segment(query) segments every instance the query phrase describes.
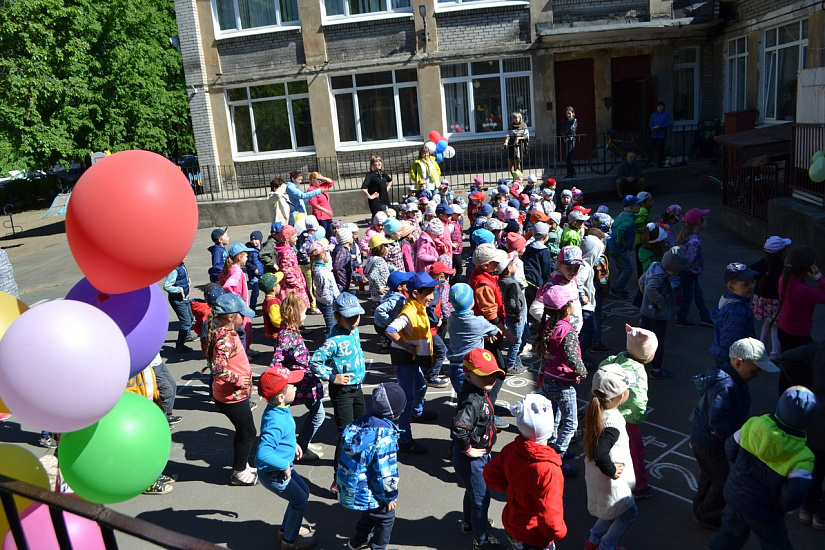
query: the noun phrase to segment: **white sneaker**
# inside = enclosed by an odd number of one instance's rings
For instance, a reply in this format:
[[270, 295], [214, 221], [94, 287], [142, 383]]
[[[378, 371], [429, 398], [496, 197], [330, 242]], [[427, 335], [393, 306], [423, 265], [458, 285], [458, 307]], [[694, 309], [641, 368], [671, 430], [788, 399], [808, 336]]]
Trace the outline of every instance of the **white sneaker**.
[[798, 515], [798, 521], [804, 524], [808, 524], [812, 523], [813, 513], [812, 513], [800, 508]]
[[524, 347], [520, 355], [525, 357], [531, 355], [532, 353], [532, 345], [528, 343]]

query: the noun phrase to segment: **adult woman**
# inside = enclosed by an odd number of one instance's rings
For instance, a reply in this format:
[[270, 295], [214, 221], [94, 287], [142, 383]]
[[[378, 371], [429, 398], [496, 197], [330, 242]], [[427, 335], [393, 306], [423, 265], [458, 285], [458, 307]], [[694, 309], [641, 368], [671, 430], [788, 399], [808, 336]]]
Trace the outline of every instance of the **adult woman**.
[[289, 222], [290, 208], [289, 200], [286, 194], [286, 183], [283, 179], [276, 177], [270, 183], [271, 192], [268, 199], [268, 203], [270, 208], [272, 223], [281, 222], [284, 226]]
[[412, 184], [418, 189], [421, 183], [426, 182], [428, 191], [435, 191], [435, 183], [441, 181], [441, 171], [439, 166], [435, 159], [430, 153], [426, 146], [422, 146], [419, 152], [418, 158], [412, 164], [410, 170], [410, 176]]
[[392, 186], [392, 177], [387, 173], [383, 171], [383, 161], [381, 156], [377, 155], [373, 155], [370, 160], [370, 170], [366, 176], [362, 185], [361, 190], [368, 199], [369, 207], [372, 217], [378, 212], [384, 210], [390, 206], [389, 190]]
[[568, 106], [565, 111], [567, 119], [563, 127], [563, 134], [566, 147], [566, 169], [567, 171], [566, 178], [575, 178], [575, 168], [573, 164], [573, 154], [576, 144], [577, 127], [578, 123], [575, 115], [575, 111], [572, 106]]
[[504, 147], [507, 151], [509, 172], [522, 169], [522, 161], [523, 147], [529, 138], [529, 133], [527, 125], [523, 121], [523, 117], [521, 113], [517, 112], [512, 112], [512, 123], [506, 135], [504, 142]]
[[670, 114], [665, 109], [665, 104], [661, 101], [657, 103], [656, 110], [651, 115], [649, 121], [649, 127], [651, 131], [651, 140], [654, 145], [656, 161], [659, 168], [663, 167], [664, 159], [665, 144], [672, 121]]
[[319, 225], [323, 227], [326, 235], [332, 235], [331, 228], [331, 224], [333, 213], [330, 203], [328, 190], [335, 183], [331, 179], [322, 175], [318, 172], [313, 171], [308, 174], [310, 181], [308, 192], [311, 192], [318, 189], [322, 191], [320, 195], [310, 198], [308, 202], [312, 208], [314, 215], [318, 221]]
[[293, 226], [295, 214], [302, 213], [306, 214], [306, 209], [303, 201], [321, 194], [324, 190], [319, 188], [312, 191], [302, 192], [300, 187], [303, 181], [303, 174], [299, 171], [291, 171], [289, 174], [290, 181], [286, 183], [286, 193], [291, 207], [288, 224]]

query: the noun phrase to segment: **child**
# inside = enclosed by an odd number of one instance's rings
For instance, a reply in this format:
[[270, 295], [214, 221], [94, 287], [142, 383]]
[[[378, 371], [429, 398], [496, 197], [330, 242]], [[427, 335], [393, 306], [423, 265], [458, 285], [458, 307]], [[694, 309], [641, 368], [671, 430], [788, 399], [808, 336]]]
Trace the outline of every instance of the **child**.
[[585, 297], [582, 301], [582, 327], [580, 333], [580, 342], [586, 364], [591, 365], [590, 350], [594, 341], [596, 328], [595, 317], [595, 311], [598, 293], [594, 267], [598, 262], [603, 253], [605, 248], [601, 239], [592, 235], [587, 235], [582, 239], [581, 250], [583, 262], [576, 276], [577, 283]]
[[327, 264], [330, 258], [328, 247], [318, 240], [308, 250], [312, 264], [313, 274], [313, 279], [316, 290], [316, 296], [317, 304], [323, 316], [325, 324], [325, 339], [329, 337], [334, 325], [333, 303], [340, 293], [332, 271]]
[[[553, 285], [562, 285], [569, 286], [572, 292], [578, 295], [578, 299], [572, 301], [572, 310], [570, 314], [570, 322], [573, 328], [578, 334], [582, 329], [583, 321], [582, 304], [588, 302], [587, 295], [580, 286], [577, 276], [584, 264], [581, 248], [574, 246], [568, 246], [561, 249], [555, 271], [539, 292], [539, 297], [549, 287]], [[532, 304], [530, 313], [535, 319], [541, 320], [543, 312], [543, 305], [539, 299]]]
[[297, 231], [292, 225], [287, 225], [282, 228], [281, 233], [283, 242], [276, 244], [275, 248], [279, 267], [284, 276], [282, 284], [282, 299], [288, 291], [293, 291], [308, 304], [310, 303], [307, 291], [307, 285], [299, 265], [295, 248], [298, 236]]
[[433, 359], [433, 346], [429, 320], [426, 310], [434, 298], [434, 289], [444, 283], [435, 280], [428, 273], [415, 273], [407, 284], [410, 296], [397, 318], [387, 327], [385, 334], [392, 342], [390, 351], [393, 365], [397, 367], [397, 379], [407, 398], [407, 404], [400, 418], [399, 425], [402, 431], [400, 438], [400, 451], [411, 455], [423, 455], [428, 453], [428, 449], [414, 441], [410, 422], [434, 422], [437, 418], [437, 412], [424, 410], [424, 400], [428, 385], [424, 373], [432, 369]]
[[265, 294], [262, 310], [264, 324], [265, 336], [271, 344], [275, 344], [276, 333], [281, 328], [281, 310], [280, 283], [283, 279], [283, 273], [278, 272], [276, 273], [265, 273], [260, 279], [259, 284], [261, 289]]
[[315, 290], [312, 274], [311, 265], [308, 252], [310, 246], [318, 239], [316, 233], [319, 227], [319, 221], [312, 215], [304, 217], [304, 222], [305, 230], [298, 236], [295, 247], [299, 267], [303, 275], [306, 284], [307, 292], [310, 301], [309, 306], [309, 313], [314, 314], [318, 313]]
[[346, 546], [351, 549], [366, 548], [385, 550], [390, 540], [395, 518], [395, 510], [398, 498], [399, 476], [397, 458], [399, 429], [396, 423], [406, 405], [405, 393], [397, 383], [388, 382], [377, 385], [372, 394], [372, 409], [370, 414], [360, 417], [346, 428], [342, 437], [342, 452], [338, 470], [339, 502], [346, 508], [363, 511], [355, 529], [355, 533]]
[[635, 222], [635, 230], [636, 232], [634, 241], [635, 253], [634, 257], [636, 264], [636, 271], [639, 276], [644, 272], [639, 251], [646, 243], [646, 228], [650, 220], [650, 214], [653, 204], [653, 199], [652, 194], [646, 191], [641, 191], [635, 196], [640, 199], [639, 208]]
[[566, 217], [570, 211], [572, 207], [572, 192], [568, 189], [564, 189], [561, 193], [560, 200], [557, 205], [556, 211], [560, 213], [562, 217]]
[[200, 301], [196, 300], [191, 300], [192, 309], [195, 319], [195, 323], [193, 329], [199, 336], [201, 340], [201, 349], [205, 341], [208, 330], [208, 320], [214, 306], [218, 297], [226, 292], [222, 288], [218, 283], [208, 283], [203, 290], [204, 299]]
[[[594, 332], [593, 341], [589, 351], [595, 353], [601, 353], [610, 351], [610, 347], [602, 343], [603, 323], [603, 304], [606, 297], [609, 293], [609, 265], [605, 243], [605, 235], [604, 230], [594, 227], [589, 229], [586, 236], [596, 236], [602, 243], [601, 253], [592, 265], [594, 273], [595, 295], [595, 306], [593, 312], [593, 326]], [[583, 258], [585, 257], [585, 253], [583, 249]]]
[[482, 348], [475, 348], [464, 357], [463, 368], [466, 379], [459, 394], [457, 410], [452, 422], [451, 435], [453, 443], [452, 461], [456, 475], [465, 488], [463, 503], [462, 532], [473, 533], [473, 550], [490, 550], [500, 547], [500, 542], [488, 532], [489, 528], [488, 511], [490, 500], [490, 494], [483, 477], [484, 468], [491, 458], [491, 451], [496, 441], [493, 404], [489, 392], [498, 380], [503, 380], [506, 374], [499, 367], [492, 353]]
[[253, 231], [250, 235], [250, 240], [246, 245], [248, 252], [248, 256], [245, 267], [248, 279], [248, 283], [250, 306], [253, 311], [256, 309], [259, 292], [259, 279], [264, 273], [264, 267], [259, 258], [262, 236], [262, 232], [258, 231]]
[[561, 227], [561, 214], [558, 212], [552, 212], [548, 214], [547, 224], [549, 225], [548, 237], [546, 244], [550, 252], [550, 255], [553, 261], [556, 259], [563, 244], [561, 244], [563, 231]]
[[727, 351], [734, 342], [743, 338], [750, 338], [755, 337], [754, 323], [754, 316], [750, 305], [754, 290], [756, 272], [752, 270], [745, 264], [735, 262], [727, 264], [724, 276], [727, 291], [720, 297], [718, 305], [713, 309], [711, 315], [714, 325], [714, 339], [710, 347], [710, 353], [719, 365], [726, 363], [728, 359]]
[[468, 198], [470, 199], [470, 204], [467, 210], [468, 219], [471, 225], [473, 224], [476, 218], [484, 200], [486, 198], [483, 192], [475, 191], [470, 194]]
[[611, 364], [617, 364], [628, 373], [629, 396], [627, 400], [618, 407], [625, 420], [636, 484], [632, 494], [636, 500], [653, 496], [653, 490], [648, 484], [648, 478], [644, 459], [645, 455], [643, 438], [639, 429], [647, 414], [648, 392], [648, 377], [644, 365], [652, 360], [659, 345], [655, 334], [646, 330], [625, 325], [626, 335], [626, 351], [614, 356], [609, 357], [601, 363], [600, 367]]
[[540, 394], [529, 394], [510, 409], [515, 418], [520, 434], [515, 440], [504, 447], [484, 468], [483, 474], [486, 485], [507, 494], [507, 499], [502, 515], [502, 521], [512, 548], [524, 550], [555, 550], [554, 540], [564, 538], [568, 532], [563, 515], [563, 499], [564, 481], [561, 470], [561, 458], [546, 442], [553, 434], [554, 420], [552, 404]]
[[219, 277], [224, 267], [227, 257], [227, 252], [226, 247], [229, 243], [228, 227], [214, 229], [211, 234], [211, 238], [214, 244], [208, 248], [212, 259], [212, 266], [208, 271], [210, 282], [218, 282]]
[[675, 236], [673, 232], [673, 226], [677, 223], [683, 221], [682, 210], [681, 206], [677, 204], [672, 204], [667, 207], [666, 211], [662, 214], [661, 218], [657, 223], [658, 226], [666, 232], [665, 243], [668, 248], [672, 247], [675, 243]]
[[778, 325], [772, 321], [777, 311], [779, 292], [779, 279], [784, 269], [788, 246], [792, 243], [791, 239], [784, 238], [777, 236], [771, 236], [766, 241], [763, 248], [766, 254], [764, 258], [749, 267], [757, 272], [752, 309], [754, 313], [755, 320], [763, 321], [761, 330], [760, 339], [765, 345], [771, 344], [771, 358], [776, 360], [782, 352], [778, 337]]
[[307, 506], [310, 492], [306, 483], [293, 468], [293, 460], [300, 460], [302, 456], [302, 448], [296, 444], [295, 433], [295, 422], [291, 415], [290, 406], [296, 396], [296, 384], [302, 380], [305, 373], [301, 370], [291, 370], [278, 366], [272, 366], [261, 375], [258, 386], [258, 393], [268, 402], [261, 421], [261, 435], [255, 459], [259, 478], [263, 486], [288, 501], [281, 528], [279, 532], [280, 546], [281, 550], [303, 550], [313, 548], [317, 541], [305, 529], [303, 536], [301, 523]]
[[252, 372], [246, 352], [236, 331], [243, 323], [245, 318], [251, 318], [255, 314], [238, 294], [227, 293], [218, 297], [208, 322], [209, 327], [204, 349], [212, 375], [212, 394], [217, 409], [228, 418], [236, 430], [233, 446], [233, 471], [229, 485], [250, 486], [257, 484], [257, 470], [248, 464], [250, 452], [257, 435], [250, 405], [252, 381]]
[[517, 252], [510, 252], [505, 263], [499, 264], [500, 273], [498, 283], [502, 296], [505, 308], [505, 324], [510, 333], [515, 336], [516, 342], [510, 346], [504, 358], [505, 371], [509, 375], [519, 375], [524, 373], [526, 369], [522, 364], [519, 354], [523, 341], [529, 340], [529, 328], [527, 328], [527, 303], [521, 284], [515, 279]]
[[309, 363], [313, 373], [321, 380], [329, 382], [328, 390], [333, 409], [333, 415], [338, 431], [334, 460], [333, 480], [330, 490], [334, 495], [338, 492], [337, 479], [335, 473], [341, 454], [341, 435], [348, 424], [367, 413], [361, 385], [365, 374], [364, 358], [358, 328], [360, 317], [364, 312], [355, 296], [345, 292], [335, 298], [334, 309], [336, 324], [323, 345], [313, 353]]
[[[577, 334], [570, 323], [570, 315], [573, 309], [572, 302], [578, 300], [578, 296], [571, 285], [549, 285], [539, 299], [545, 307], [540, 330], [534, 345], [534, 350], [543, 359], [543, 365], [537, 381], [537, 385], [541, 393], [553, 403], [554, 415], [554, 432], [548, 442], [560, 456], [564, 455], [578, 426], [578, 411], [575, 386], [588, 375], [581, 357]], [[579, 469], [564, 462], [561, 471], [566, 475], [576, 475]]]
[[[226, 293], [232, 293], [240, 296], [248, 306], [248, 291], [247, 276], [245, 270], [246, 261], [249, 250], [244, 245], [239, 242], [235, 242], [228, 248], [228, 255], [223, 270], [220, 275], [219, 281]], [[258, 355], [257, 351], [251, 349], [251, 336], [252, 327], [251, 320], [244, 320], [240, 336], [249, 356], [254, 357]]]
[[701, 239], [698, 234], [706, 227], [706, 216], [711, 210], [703, 210], [694, 208], [688, 211], [684, 216], [685, 224], [677, 240], [677, 244], [684, 247], [688, 261], [687, 267], [680, 272], [680, 284], [682, 292], [682, 299], [677, 314], [676, 327], [691, 328], [696, 326], [687, 320], [691, 304], [695, 300], [700, 316], [700, 324], [704, 326], [713, 327], [705, 300], [702, 286], [699, 279], [704, 269], [704, 260]]
[[539, 290], [550, 277], [552, 273], [553, 265], [551, 253], [546, 244], [550, 230], [549, 225], [543, 222], [536, 222], [533, 227], [533, 236], [527, 243], [523, 257], [525, 278], [528, 286], [525, 293], [528, 306], [533, 303]]
[[473, 289], [465, 283], [459, 283], [450, 289], [449, 298], [454, 311], [449, 321], [448, 331], [450, 336], [450, 350], [448, 356], [450, 363], [449, 377], [456, 394], [460, 393], [465, 378], [461, 366], [464, 356], [473, 349], [484, 347], [486, 338], [498, 336], [500, 332], [499, 328], [481, 316], [477, 316], [474, 311], [474, 296]]
[[285, 224], [279, 221], [271, 224], [270, 233], [266, 241], [262, 244], [259, 255], [259, 259], [263, 263], [265, 272], [273, 272], [278, 271], [277, 256], [275, 249], [275, 245], [282, 240], [280, 233]]
[[353, 275], [352, 252], [354, 236], [350, 228], [346, 226], [339, 228], [336, 232], [336, 236], [338, 241], [332, 253], [332, 270], [339, 292], [347, 292], [351, 284]]
[[778, 323], [778, 335], [782, 351], [787, 351], [812, 342], [813, 317], [815, 306], [825, 302], [825, 279], [816, 264], [816, 254], [813, 248], [806, 246], [796, 246], [790, 250], [787, 256], [785, 268], [779, 280], [779, 303], [777, 307]]
[[304, 373], [302, 379], [296, 383], [296, 394], [292, 404], [306, 405], [309, 413], [302, 423], [296, 441], [303, 452], [298, 461], [316, 461], [322, 456], [309, 448], [310, 443], [325, 419], [325, 415], [321, 400], [324, 396], [323, 386], [319, 379], [313, 374], [308, 365], [309, 355], [299, 328], [306, 316], [307, 305], [293, 292], [289, 292], [281, 304], [281, 325], [275, 337], [274, 350], [271, 366], [281, 366], [293, 371], [299, 370]]
[[388, 249], [388, 245], [393, 242], [382, 234], [375, 234], [370, 239], [369, 243], [370, 255], [364, 267], [364, 273], [369, 280], [369, 286], [370, 298], [373, 304], [373, 309], [380, 303], [383, 296], [387, 291], [387, 283], [390, 273], [390, 268], [385, 259]]
[[505, 242], [508, 254], [509, 253], [515, 252], [517, 255], [514, 261], [516, 271], [515, 272], [514, 277], [524, 290], [527, 286], [526, 277], [524, 273], [524, 264], [521, 257], [525, 253], [527, 241], [521, 234], [513, 232], [509, 232], [506, 237]]
[[562, 247], [570, 245], [576, 246], [580, 246], [583, 235], [583, 227], [585, 222], [591, 217], [581, 210], [573, 210], [567, 215], [568, 223], [562, 232], [561, 241], [561, 245]]
[[[404, 265], [403, 254], [399, 241], [400, 239], [398, 235], [401, 229], [401, 222], [393, 217], [389, 217], [384, 225], [384, 236], [388, 238], [390, 242], [388, 243], [386, 256], [384, 258], [389, 267], [390, 271], [398, 270], [405, 271]], [[366, 263], [365, 268], [366, 271]]]
[[610, 295], [615, 298], [622, 300], [629, 299], [629, 293], [624, 289], [632, 274], [632, 265], [630, 257], [635, 237], [635, 219], [639, 209], [639, 199], [633, 195], [626, 195], [622, 201], [623, 211], [614, 221], [610, 234], [607, 240], [607, 246], [611, 263], [617, 275], [611, 286]]
[[594, 375], [592, 389], [593, 396], [586, 410], [586, 423], [582, 434], [586, 458], [585, 475], [587, 490], [588, 512], [597, 518], [585, 543], [585, 550], [596, 550], [600, 548], [619, 548], [620, 539], [637, 518], [638, 512], [632, 493], [635, 483], [634, 470], [628, 467], [632, 460], [623, 416], [617, 408], [627, 400], [629, 394], [627, 378], [627, 372], [617, 365], [611, 364], [600, 368]]
[[390, 344], [389, 340], [384, 333], [391, 322], [397, 318], [407, 300], [407, 284], [414, 274], [413, 272], [393, 271], [390, 275], [387, 282], [388, 291], [384, 295], [375, 310], [374, 321], [376, 332], [381, 338], [380, 344], [382, 351], [390, 350]]
[[189, 299], [191, 284], [185, 264], [182, 260], [179, 265], [164, 279], [163, 288], [168, 293], [168, 300], [179, 321], [179, 327], [175, 347], [176, 353], [186, 353], [194, 350], [186, 346], [186, 342], [193, 341], [196, 337], [192, 330], [194, 323], [193, 311]]
[[432, 367], [424, 372], [428, 386], [440, 389], [449, 386], [449, 380], [440, 376], [443, 364], [448, 354], [448, 348], [443, 338], [447, 335], [447, 326], [451, 315], [449, 297], [450, 285], [448, 281], [450, 277], [455, 274], [455, 270], [441, 261], [437, 261], [428, 269], [428, 273], [433, 279], [441, 284], [434, 289], [433, 299], [427, 309], [433, 343], [433, 360]]
[[792, 548], [783, 516], [798, 507], [804, 500], [811, 485], [814, 456], [806, 444], [806, 429], [817, 421], [820, 406], [814, 394], [805, 387], [795, 386], [785, 390], [778, 402], [775, 414], [750, 418], [728, 442], [726, 448], [728, 460], [733, 463], [724, 491], [726, 507], [722, 526], [709, 545], [710, 550], [740, 549], [745, 545], [752, 529], [763, 548]]
[[710, 369], [707, 373], [692, 378], [700, 394], [700, 400], [690, 416], [690, 443], [700, 470], [697, 492], [693, 500], [693, 517], [696, 522], [711, 529], [718, 529], [721, 524], [724, 505], [723, 490], [729, 471], [729, 466], [724, 449], [725, 441], [744, 424], [749, 415], [751, 398], [747, 383], [756, 378], [760, 372], [779, 372], [778, 368], [770, 361], [762, 343], [752, 338], [746, 338], [736, 342], [730, 347], [728, 363]]

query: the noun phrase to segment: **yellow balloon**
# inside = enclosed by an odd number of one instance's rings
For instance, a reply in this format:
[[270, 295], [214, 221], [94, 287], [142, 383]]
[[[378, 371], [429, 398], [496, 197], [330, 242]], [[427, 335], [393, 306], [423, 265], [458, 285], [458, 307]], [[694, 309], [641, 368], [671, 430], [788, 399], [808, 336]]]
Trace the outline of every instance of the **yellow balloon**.
[[4, 334], [13, 321], [17, 319], [21, 314], [29, 309], [27, 305], [20, 300], [9, 294], [4, 292], [0, 292], [0, 339]]
[[294, 221], [296, 222], [306, 217], [306, 214], [304, 213], [295, 213], [294, 216]]
[[[50, 488], [48, 474], [36, 456], [24, 448], [13, 444], [0, 444], [0, 474], [15, 479], [46, 489]], [[4, 510], [0, 506], [0, 539], [1, 541], [10, 528]], [[31, 500], [15, 496], [15, 501], [18, 513], [33, 504]]]
[[9, 414], [10, 412], [7, 407], [2, 400], [2, 398], [0, 398], [0, 414]]

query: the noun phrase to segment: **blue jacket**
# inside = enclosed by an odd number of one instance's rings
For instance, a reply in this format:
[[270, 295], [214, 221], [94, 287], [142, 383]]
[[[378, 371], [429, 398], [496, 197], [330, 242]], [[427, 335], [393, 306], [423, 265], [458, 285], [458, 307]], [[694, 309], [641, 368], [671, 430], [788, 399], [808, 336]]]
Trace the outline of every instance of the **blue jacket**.
[[653, 262], [645, 273], [639, 278], [639, 287], [642, 292], [642, 301], [640, 312], [642, 316], [656, 320], [671, 320], [676, 318], [676, 298], [680, 292], [680, 281], [678, 276], [671, 276], [666, 273], [659, 262]]
[[190, 290], [188, 272], [183, 262], [182, 262], [164, 279], [163, 288], [170, 296], [174, 296], [178, 299], [176, 296], [181, 295], [180, 299], [185, 299], [189, 294]]
[[747, 518], [768, 523], [782, 522], [784, 514], [800, 506], [805, 500], [812, 482], [813, 454], [806, 445], [806, 431], [785, 426], [773, 414], [750, 418], [726, 443], [727, 458], [733, 464], [724, 489], [724, 499], [727, 504]]
[[499, 328], [480, 316], [476, 316], [473, 309], [455, 313], [449, 318], [448, 327], [450, 350], [448, 357], [452, 362], [461, 362], [466, 354], [478, 347], [484, 347], [484, 337], [498, 335]]
[[253, 249], [248, 254], [246, 265], [245, 265], [249, 281], [249, 282], [253, 282], [257, 280], [265, 273], [263, 265], [259, 258], [260, 250], [255, 248], [251, 243], [246, 243], [248, 248]]
[[[321, 194], [324, 190], [320, 188], [312, 191], [302, 192], [299, 185], [295, 182], [289, 181], [287, 184], [286, 192], [293, 214], [298, 213], [306, 213], [305, 206], [303, 200], [311, 198]], [[291, 215], [289, 219], [293, 219]]]
[[365, 374], [364, 355], [361, 347], [360, 334], [357, 328], [352, 331], [347, 331], [337, 324], [332, 328], [330, 336], [319, 349], [314, 352], [309, 362], [312, 372], [322, 380], [328, 381], [337, 374], [351, 373], [352, 375], [349, 386], [361, 385]]
[[295, 422], [289, 406], [277, 407], [267, 405], [261, 420], [260, 438], [254, 462], [257, 469], [264, 470], [285, 471], [292, 466], [296, 450]]
[[389, 419], [368, 414], [356, 420], [345, 428], [341, 440], [341, 454], [337, 470], [338, 495], [340, 504], [347, 508], [355, 510], [370, 510], [384, 507], [398, 497], [399, 474], [397, 460], [399, 428]]
[[380, 304], [376, 307], [374, 315], [374, 325], [379, 328], [384, 329], [397, 318], [406, 302], [407, 298], [401, 293], [396, 291], [392, 291], [386, 293], [382, 298]]
[[727, 439], [744, 424], [749, 415], [751, 398], [747, 384], [728, 362], [718, 367], [713, 367], [705, 374], [693, 376], [693, 380], [700, 395], [700, 400], [690, 416], [691, 429], [690, 438], [707, 447], [722, 449]]
[[539, 288], [547, 281], [551, 275], [553, 267], [553, 263], [550, 251], [545, 244], [535, 241], [527, 245], [522, 258], [524, 266], [524, 273], [526, 281], [532, 286]]
[[[661, 114], [656, 109], [651, 115], [649, 121], [649, 127], [651, 130], [651, 139], [666, 139], [667, 137], [668, 130], [672, 123], [672, 120], [670, 115], [664, 108]], [[661, 127], [659, 129], [655, 130], [652, 129], [657, 126]]]
[[223, 245], [215, 244], [207, 248], [211, 254], [212, 260], [212, 267], [209, 268], [208, 273], [211, 282], [218, 282], [218, 279], [223, 269], [228, 253], [227, 249]]
[[717, 306], [712, 310], [711, 317], [715, 325], [714, 332], [714, 339], [710, 347], [710, 352], [718, 364], [728, 363], [729, 359], [729, 348], [737, 340], [748, 337], [755, 337], [754, 316], [751, 306], [751, 300], [737, 295], [727, 290], [721, 297]]

